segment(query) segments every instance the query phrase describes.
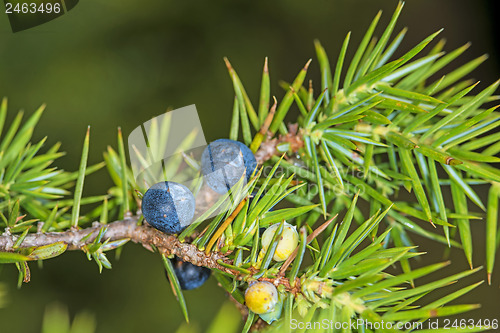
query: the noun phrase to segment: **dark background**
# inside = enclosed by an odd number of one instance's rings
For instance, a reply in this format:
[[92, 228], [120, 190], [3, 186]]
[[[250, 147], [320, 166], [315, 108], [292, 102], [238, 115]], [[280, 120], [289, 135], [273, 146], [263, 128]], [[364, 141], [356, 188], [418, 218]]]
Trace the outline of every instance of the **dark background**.
[[[283, 96], [277, 80], [290, 81], [309, 58], [314, 59], [308, 77], [319, 83], [318, 69], [312, 40], [320, 39], [334, 64], [345, 34], [352, 30], [351, 45], [357, 45], [378, 9], [384, 9], [381, 26], [388, 22], [397, 2], [392, 0], [229, 1], [106, 1], [84, 0], [65, 15], [39, 27], [12, 34], [6, 14], [0, 13], [0, 95], [9, 97], [10, 118], [21, 108], [29, 115], [42, 103], [49, 105], [35, 133], [35, 140], [48, 135], [48, 143], [63, 142], [62, 149], [69, 153], [57, 163], [60, 167], [71, 170], [78, 168], [81, 145], [87, 125], [91, 125], [90, 164], [100, 161], [107, 145], [116, 146], [116, 128], [121, 125], [126, 135], [137, 126], [171, 107], [176, 108], [196, 103], [207, 140], [227, 136], [233, 99], [232, 86], [222, 59], [226, 55], [239, 74], [253, 100], [257, 99], [264, 56], [269, 57], [273, 94]], [[98, 332], [174, 331], [182, 322], [182, 316], [164, 276], [161, 259], [135, 245], [127, 245], [119, 261], [113, 260], [113, 270], [99, 274], [96, 264], [87, 260], [83, 253], [71, 253], [45, 262], [42, 271], [32, 266], [32, 282], [16, 290], [17, 275], [14, 267], [4, 267], [0, 274], [8, 290], [8, 305], [0, 311], [0, 332], [39, 332], [45, 306], [56, 301], [68, 306], [71, 315], [84, 309], [96, 314]], [[450, 69], [485, 53], [491, 58], [472, 74], [484, 87], [499, 77], [498, 1], [470, 0], [408, 0], [395, 32], [406, 26], [410, 28], [399, 52], [405, 51], [443, 26], [447, 52], [471, 40], [473, 46]], [[205, 328], [226, 298], [212, 278], [203, 288], [186, 293], [192, 321]], [[460, 301], [483, 304], [483, 308], [464, 317], [499, 319], [499, 273], [497, 268], [493, 286], [482, 286]], [[103, 172], [86, 179], [85, 195], [103, 194], [111, 183]], [[474, 222], [473, 231], [476, 240], [475, 265], [484, 264], [484, 222]], [[441, 260], [442, 246], [423, 241], [421, 249], [431, 252], [421, 263], [433, 263]], [[462, 252], [452, 253], [453, 265], [438, 274], [445, 276], [468, 268]], [[473, 276], [469, 282], [482, 280], [486, 274], [482, 272]], [[348, 57], [354, 53], [351, 47]]]

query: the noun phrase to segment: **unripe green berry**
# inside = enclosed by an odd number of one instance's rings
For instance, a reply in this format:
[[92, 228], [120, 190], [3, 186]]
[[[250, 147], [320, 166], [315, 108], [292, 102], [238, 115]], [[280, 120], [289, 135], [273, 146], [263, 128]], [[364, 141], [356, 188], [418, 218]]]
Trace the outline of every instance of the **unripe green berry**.
[[[285, 261], [292, 253], [298, 245], [299, 236], [296, 230], [296, 227], [285, 222], [283, 231], [275, 251], [273, 258], [275, 261], [280, 262]], [[280, 223], [278, 223], [271, 226], [265, 230], [262, 236], [262, 244], [264, 253], [270, 245], [274, 236], [275, 232], [278, 230]]]
[[248, 308], [253, 312], [257, 314], [264, 314], [273, 311], [278, 301], [278, 293], [276, 287], [272, 283], [265, 281], [258, 281], [260, 282], [255, 282], [248, 287], [245, 293], [245, 302]]

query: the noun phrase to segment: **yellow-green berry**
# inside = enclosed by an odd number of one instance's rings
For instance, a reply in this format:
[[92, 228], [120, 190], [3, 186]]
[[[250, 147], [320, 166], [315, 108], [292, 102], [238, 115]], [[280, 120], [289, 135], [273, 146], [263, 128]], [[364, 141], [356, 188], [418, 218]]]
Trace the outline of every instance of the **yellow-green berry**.
[[[298, 245], [299, 237], [295, 226], [289, 224], [285, 222], [283, 232], [277, 245], [276, 250], [274, 254], [273, 259], [278, 262], [285, 261], [292, 253]], [[262, 243], [263, 251], [265, 252], [271, 243], [275, 233], [278, 229], [280, 222], [271, 226], [265, 230], [262, 236]]]
[[248, 308], [253, 312], [257, 314], [264, 314], [273, 311], [278, 301], [278, 293], [276, 287], [272, 283], [265, 281], [258, 281], [260, 282], [255, 282], [248, 287], [245, 293], [245, 302]]

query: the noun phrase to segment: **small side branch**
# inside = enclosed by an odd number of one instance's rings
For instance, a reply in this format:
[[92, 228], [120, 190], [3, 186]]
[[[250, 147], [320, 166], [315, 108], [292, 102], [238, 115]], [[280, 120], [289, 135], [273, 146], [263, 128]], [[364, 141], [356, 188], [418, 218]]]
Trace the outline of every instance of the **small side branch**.
[[296, 152], [305, 145], [304, 144], [302, 137], [298, 130], [298, 124], [288, 124], [288, 131], [290, 132], [285, 135], [281, 135], [277, 138], [273, 138], [269, 137], [261, 144], [259, 149], [255, 154], [256, 159], [258, 164], [261, 164], [272, 158], [274, 156], [281, 156], [282, 152], [278, 152], [277, 147], [281, 144], [285, 144], [285, 143], [289, 145], [289, 151]]

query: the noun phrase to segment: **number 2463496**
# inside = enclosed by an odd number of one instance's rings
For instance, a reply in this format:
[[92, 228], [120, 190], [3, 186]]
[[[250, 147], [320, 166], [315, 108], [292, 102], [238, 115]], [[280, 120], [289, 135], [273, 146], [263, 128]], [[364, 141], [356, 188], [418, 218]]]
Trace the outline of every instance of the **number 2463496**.
[[18, 3], [14, 5], [8, 2], [6, 4], [6, 14], [19, 13], [48, 13], [48, 14], [52, 13], [56, 13], [56, 14], [61, 12], [61, 3], [43, 3], [37, 4], [39, 3]]

